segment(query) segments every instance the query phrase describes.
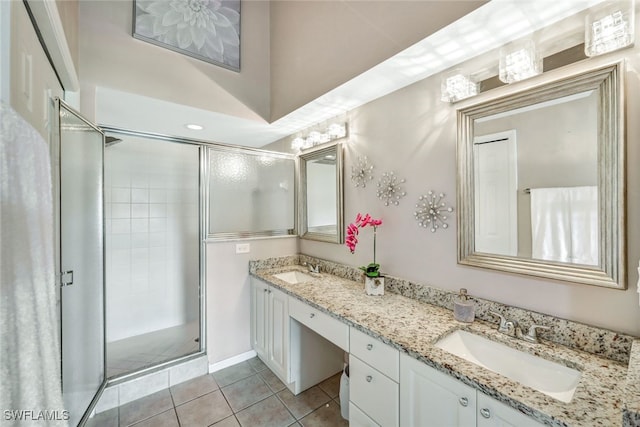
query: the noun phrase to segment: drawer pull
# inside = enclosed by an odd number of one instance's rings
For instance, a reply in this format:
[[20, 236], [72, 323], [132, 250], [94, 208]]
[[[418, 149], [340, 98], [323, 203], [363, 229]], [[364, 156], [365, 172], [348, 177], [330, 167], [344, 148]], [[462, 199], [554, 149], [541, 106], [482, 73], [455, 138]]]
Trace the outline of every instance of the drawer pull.
[[371, 344], [367, 344], [367, 350], [372, 350], [373, 346], [373, 344], [369, 343]]
[[372, 382], [372, 377], [373, 376], [369, 375], [366, 377], [366, 381], [368, 382]]
[[468, 405], [468, 399], [465, 397], [461, 397], [459, 400], [460, 405], [464, 407], [467, 407]]
[[486, 408], [482, 408], [480, 411], [480, 413], [483, 417], [487, 419], [491, 417], [491, 413], [489, 409]]
[[314, 318], [315, 317], [315, 313], [311, 313], [310, 316], [310, 318]]

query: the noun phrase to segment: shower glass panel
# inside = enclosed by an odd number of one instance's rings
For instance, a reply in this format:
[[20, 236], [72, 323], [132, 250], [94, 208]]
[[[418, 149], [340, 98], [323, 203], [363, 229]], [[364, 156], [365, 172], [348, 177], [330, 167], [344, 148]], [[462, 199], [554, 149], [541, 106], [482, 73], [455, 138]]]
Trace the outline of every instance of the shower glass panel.
[[219, 238], [249, 237], [257, 235], [287, 235], [295, 233], [295, 162], [292, 156], [269, 152], [222, 148], [208, 148], [209, 174], [208, 237]]
[[108, 137], [105, 158], [106, 240], [107, 377], [116, 377], [200, 351], [200, 203], [200, 148], [195, 145], [160, 140], [138, 135], [109, 133], [117, 139]]
[[64, 401], [70, 417], [69, 425], [77, 425], [104, 381], [104, 274], [103, 261], [104, 257], [103, 234], [103, 133], [58, 100], [59, 142], [55, 143], [59, 150], [59, 236], [60, 252], [59, 265], [61, 272], [61, 305], [62, 384]]

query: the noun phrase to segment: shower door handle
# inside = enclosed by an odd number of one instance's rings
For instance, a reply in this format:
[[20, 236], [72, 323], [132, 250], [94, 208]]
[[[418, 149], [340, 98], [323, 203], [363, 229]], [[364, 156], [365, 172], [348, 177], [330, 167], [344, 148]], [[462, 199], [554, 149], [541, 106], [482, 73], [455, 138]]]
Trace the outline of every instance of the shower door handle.
[[74, 280], [73, 274], [74, 274], [73, 270], [67, 270], [69, 271], [65, 271], [61, 272], [61, 287], [69, 286], [73, 284]]

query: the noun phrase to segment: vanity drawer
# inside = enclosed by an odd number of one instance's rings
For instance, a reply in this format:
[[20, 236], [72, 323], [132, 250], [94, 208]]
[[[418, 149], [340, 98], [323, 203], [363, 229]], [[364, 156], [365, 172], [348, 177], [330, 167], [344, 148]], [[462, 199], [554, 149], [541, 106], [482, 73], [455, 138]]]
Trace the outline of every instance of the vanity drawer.
[[349, 404], [349, 427], [381, 427], [376, 423], [357, 407], [354, 403], [350, 401]]
[[289, 315], [312, 330], [342, 349], [349, 352], [349, 326], [342, 322], [312, 307], [293, 297], [289, 297]]
[[387, 427], [397, 426], [399, 422], [399, 385], [397, 383], [351, 354], [349, 366], [350, 394], [350, 400], [374, 421], [380, 425]]
[[357, 357], [397, 382], [399, 382], [399, 351], [392, 347], [360, 331], [353, 327], [350, 327], [350, 353]]

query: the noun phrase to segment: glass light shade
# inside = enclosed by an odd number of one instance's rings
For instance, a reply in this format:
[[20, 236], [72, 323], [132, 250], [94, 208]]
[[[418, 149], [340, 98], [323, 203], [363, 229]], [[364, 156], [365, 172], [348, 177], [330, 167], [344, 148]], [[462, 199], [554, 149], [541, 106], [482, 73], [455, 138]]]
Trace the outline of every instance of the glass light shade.
[[587, 15], [585, 25], [585, 54], [590, 57], [600, 55], [633, 45], [634, 41], [634, 24], [635, 20], [633, 2], [632, 0], [624, 0], [606, 4], [605, 6], [595, 9]]
[[291, 149], [299, 151], [300, 150], [304, 147], [305, 141], [304, 139], [300, 137], [295, 137], [297, 138], [294, 138], [291, 144]]
[[505, 83], [511, 83], [523, 80], [537, 75], [542, 73], [543, 69], [542, 59], [536, 50], [533, 40], [525, 40], [525, 41], [508, 44], [500, 50], [499, 73], [499, 79]]
[[333, 123], [327, 128], [327, 133], [332, 140], [342, 138], [346, 136], [346, 123]]
[[479, 94], [479, 83], [469, 76], [464, 75], [458, 70], [453, 71], [444, 75], [441, 84], [441, 100], [447, 102], [454, 102]]

